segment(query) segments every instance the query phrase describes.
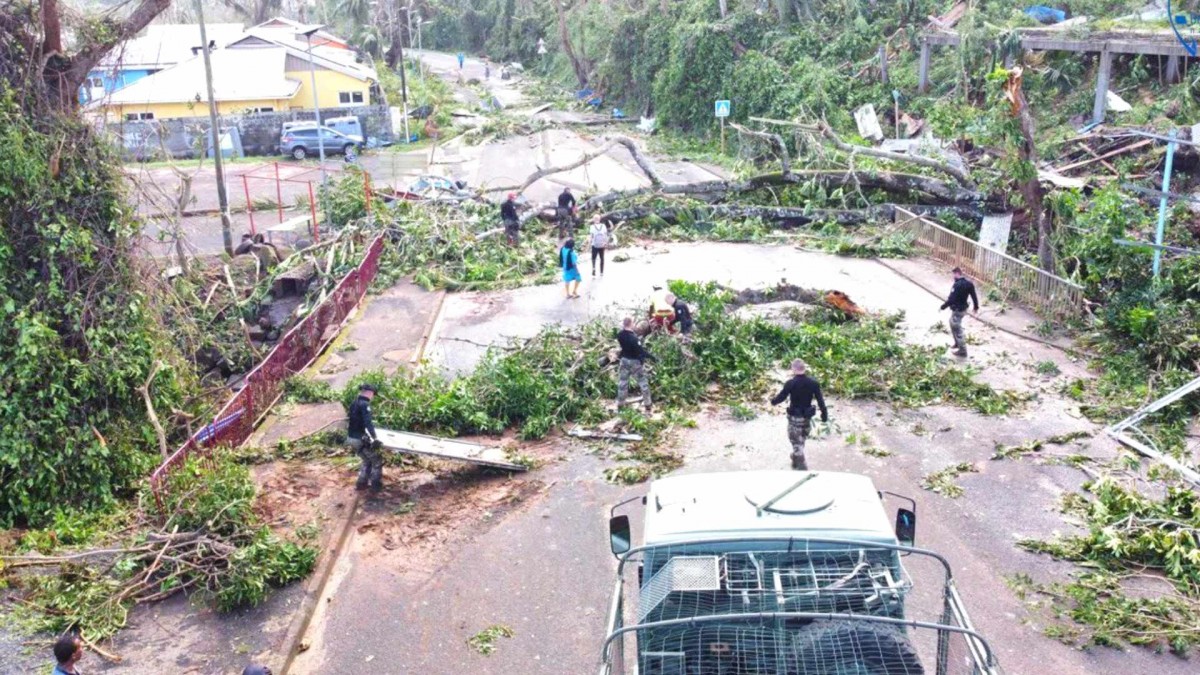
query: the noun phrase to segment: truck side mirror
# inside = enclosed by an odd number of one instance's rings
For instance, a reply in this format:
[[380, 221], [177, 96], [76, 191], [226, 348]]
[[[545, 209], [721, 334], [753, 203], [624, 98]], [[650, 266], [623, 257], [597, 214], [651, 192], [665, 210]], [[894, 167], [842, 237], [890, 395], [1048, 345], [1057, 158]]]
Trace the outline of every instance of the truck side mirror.
[[915, 511], [903, 508], [899, 508], [897, 512], [895, 530], [897, 539], [901, 545], [908, 546], [914, 545], [915, 541], [916, 519]]
[[630, 522], [628, 516], [622, 515], [610, 517], [609, 527], [610, 535], [610, 546], [612, 551], [615, 556], [619, 556], [627, 552], [631, 549], [631, 535]]

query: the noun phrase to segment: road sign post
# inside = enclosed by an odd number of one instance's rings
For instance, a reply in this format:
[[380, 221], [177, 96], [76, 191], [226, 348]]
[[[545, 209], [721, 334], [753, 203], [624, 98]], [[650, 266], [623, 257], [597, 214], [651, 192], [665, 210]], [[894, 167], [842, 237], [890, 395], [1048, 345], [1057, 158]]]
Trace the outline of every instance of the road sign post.
[[728, 100], [716, 100], [714, 110], [715, 116], [720, 120], [721, 146], [721, 153], [725, 155], [725, 119], [730, 115], [731, 107], [731, 102]]

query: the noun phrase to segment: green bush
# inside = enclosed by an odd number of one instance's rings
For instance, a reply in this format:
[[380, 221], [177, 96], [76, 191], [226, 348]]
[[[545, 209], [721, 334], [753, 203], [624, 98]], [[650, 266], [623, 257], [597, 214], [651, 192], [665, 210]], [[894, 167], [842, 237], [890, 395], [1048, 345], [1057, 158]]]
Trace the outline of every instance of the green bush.
[[171, 341], [158, 324], [153, 296], [146, 290], [131, 256], [135, 226], [122, 200], [126, 188], [116, 160], [81, 121], [54, 113], [0, 84], [0, 141], [8, 150], [0, 171], [0, 301], [0, 450], [0, 527], [17, 523], [44, 524], [62, 507], [96, 508], [108, 505], [157, 462], [155, 435], [138, 390], [158, 360], [166, 363], [149, 385], [156, 410], [185, 409], [183, 390], [187, 371]]

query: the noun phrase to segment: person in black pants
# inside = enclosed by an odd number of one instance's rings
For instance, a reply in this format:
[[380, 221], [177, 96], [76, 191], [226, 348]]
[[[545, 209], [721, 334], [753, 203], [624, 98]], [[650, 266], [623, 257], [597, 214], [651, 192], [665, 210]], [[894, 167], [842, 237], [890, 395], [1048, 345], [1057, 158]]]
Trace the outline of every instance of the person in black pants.
[[363, 460], [356, 486], [360, 490], [369, 487], [377, 492], [382, 486], [382, 475], [383, 463], [377, 442], [377, 437], [371, 414], [370, 403], [376, 393], [376, 388], [368, 383], [359, 387], [359, 395], [350, 407], [348, 417], [347, 444]]
[[811, 430], [811, 421], [816, 412], [812, 404], [814, 397], [820, 409], [822, 422], [828, 422], [828, 415], [819, 384], [807, 374], [807, 367], [803, 360], [797, 359], [792, 362], [793, 378], [787, 382], [779, 393], [771, 400], [772, 406], [789, 399], [788, 416], [788, 436], [792, 449], [791, 460], [793, 470], [808, 470], [805, 453], [806, 440]]
[[505, 202], [501, 204], [500, 211], [506, 237], [510, 245], [515, 246], [519, 245], [519, 220], [516, 208], [516, 193], [509, 193]]
[[589, 233], [589, 241], [591, 252], [592, 276], [596, 276], [596, 262], [599, 258], [599, 265], [600, 275], [604, 274], [605, 251], [611, 240], [610, 232], [607, 225], [597, 216], [592, 222]]
[[563, 191], [558, 197], [556, 215], [559, 238], [561, 239], [567, 236], [567, 232], [574, 229], [573, 222], [573, 218], [576, 205], [576, 201], [569, 187], [564, 187]]

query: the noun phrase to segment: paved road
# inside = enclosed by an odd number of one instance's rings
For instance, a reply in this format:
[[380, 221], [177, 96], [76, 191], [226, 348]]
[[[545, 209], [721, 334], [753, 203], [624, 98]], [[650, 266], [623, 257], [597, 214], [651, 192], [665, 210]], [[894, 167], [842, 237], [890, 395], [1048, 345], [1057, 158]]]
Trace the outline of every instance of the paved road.
[[[353, 673], [370, 663], [381, 673], [585, 673], [594, 667], [615, 563], [606, 551], [605, 525], [608, 506], [640, 490], [606, 485], [601, 476], [605, 465], [592, 448], [571, 442], [555, 442], [552, 453], [564, 458], [525, 477], [545, 485], [499, 517], [444, 522], [460, 536], [433, 559], [404, 553], [430, 536], [399, 538], [389, 554], [375, 555], [359, 543], [329, 596], [334, 598], [310, 635], [315, 646], [294, 673]], [[991, 641], [1008, 673], [1118, 674], [1151, 672], [1171, 675], [1195, 672], [1195, 663], [1142, 650], [1075, 650], [1041, 635], [1041, 627], [1005, 584], [1007, 576], [1025, 572], [1040, 581], [1063, 580], [1072, 567], [1016, 548], [1015, 541], [1070, 529], [1056, 508], [1062, 493], [1076, 490], [1086, 477], [1075, 469], [1023, 461], [990, 461], [995, 443], [1013, 444], [1075, 430], [1096, 431], [1057, 390], [1058, 383], [1034, 374], [1031, 364], [1054, 359], [1068, 379], [1084, 372], [1060, 352], [972, 323], [969, 329], [983, 340], [972, 360], [995, 384], [1039, 393], [1039, 400], [1019, 415], [996, 418], [942, 406], [902, 411], [877, 403], [831, 400], [837, 435], [813, 442], [810, 461], [818, 467], [866, 473], [882, 488], [915, 497], [919, 505], [918, 543], [947, 555], [975, 622]], [[906, 333], [913, 342], [945, 342], [949, 337], [930, 333], [938, 302], [918, 287], [870, 261], [800, 253], [786, 247], [676, 243], [668, 253], [644, 252], [630, 262], [613, 266], [605, 281], [587, 280], [592, 300], [566, 302], [554, 287], [529, 288], [503, 293], [449, 295], [431, 357], [450, 369], [469, 369], [480, 353], [461, 339], [498, 342], [510, 334], [527, 335], [549, 322], [576, 323], [594, 315], [617, 315], [620, 307], [635, 303], [652, 281], [679, 278], [761, 286], [785, 276], [794, 283], [840, 288], [869, 310], [906, 310]], [[787, 452], [782, 411], [762, 409], [757, 419], [739, 423], [718, 407], [698, 415], [699, 428], [683, 433], [676, 445], [687, 461], [681, 472], [785, 468]], [[918, 488], [924, 475], [961, 461], [973, 462], [981, 471], [958, 478], [967, 493], [955, 501]], [[909, 567], [917, 582], [913, 605], [927, 619], [933, 615], [941, 580], [912, 558]], [[494, 655], [483, 658], [465, 644], [470, 636], [495, 623], [513, 627], [515, 637], [498, 641]], [[945, 272], [908, 260], [904, 271], [930, 286], [945, 281]], [[1020, 309], [988, 316], [1019, 332], [1036, 322]], [[1071, 450], [1110, 460], [1117, 453], [1113, 443], [1097, 439]], [[885, 458], [870, 457], [845, 441], [853, 432], [892, 454]], [[383, 510], [411, 498], [393, 493]]]

